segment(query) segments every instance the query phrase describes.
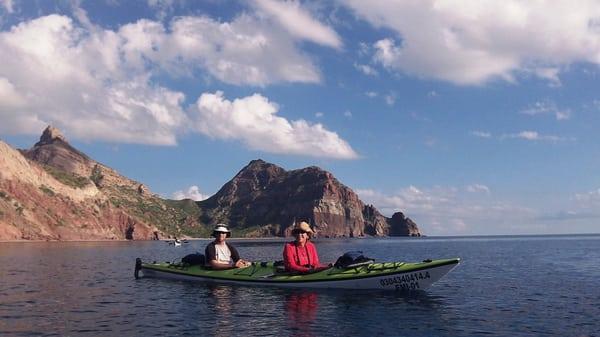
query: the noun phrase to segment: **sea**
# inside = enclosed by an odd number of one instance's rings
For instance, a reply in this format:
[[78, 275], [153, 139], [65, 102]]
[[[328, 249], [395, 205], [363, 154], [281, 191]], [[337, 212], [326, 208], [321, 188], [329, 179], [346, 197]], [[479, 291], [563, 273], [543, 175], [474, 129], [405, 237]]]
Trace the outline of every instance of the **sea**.
[[[176, 261], [186, 254], [202, 251], [209, 240], [192, 240], [178, 248], [163, 241], [99, 242], [20, 242], [0, 243], [0, 336], [412, 336], [600, 336], [600, 235], [558, 235], [554, 236], [519, 236], [324, 239], [315, 241], [321, 261], [334, 261], [346, 251], [358, 251], [379, 261], [409, 261], [461, 257], [459, 266], [427, 290], [413, 293], [349, 290], [288, 289], [210, 284], [134, 277], [135, 258], [139, 257], [146, 261]], [[284, 239], [232, 240], [243, 258], [255, 261], [281, 260]]]

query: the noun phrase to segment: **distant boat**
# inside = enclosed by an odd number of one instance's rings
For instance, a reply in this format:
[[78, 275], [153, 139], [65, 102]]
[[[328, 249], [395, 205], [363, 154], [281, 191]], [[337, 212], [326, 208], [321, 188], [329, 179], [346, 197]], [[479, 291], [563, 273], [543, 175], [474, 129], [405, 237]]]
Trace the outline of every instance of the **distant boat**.
[[176, 238], [172, 241], [168, 241], [166, 242], [170, 245], [173, 245], [177, 247], [182, 245], [184, 243], [188, 243], [187, 241], [183, 241], [183, 242], [177, 238]]

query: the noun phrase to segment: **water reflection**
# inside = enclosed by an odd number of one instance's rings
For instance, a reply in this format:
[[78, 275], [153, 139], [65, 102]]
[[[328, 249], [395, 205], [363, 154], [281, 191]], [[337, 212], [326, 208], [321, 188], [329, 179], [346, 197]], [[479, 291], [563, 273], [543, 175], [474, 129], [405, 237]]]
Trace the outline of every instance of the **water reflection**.
[[291, 329], [293, 336], [300, 336], [304, 337], [311, 336], [316, 336], [313, 330], [313, 324], [316, 320], [318, 307], [318, 296], [316, 292], [292, 292], [286, 296], [285, 303], [285, 309], [288, 327]]
[[[344, 250], [363, 250], [366, 255], [383, 260], [420, 260], [425, 257], [461, 256], [464, 263], [425, 293], [408, 294], [357, 291], [321, 291], [217, 285], [156, 279], [133, 279], [132, 267], [136, 256], [146, 260], [170, 261], [197, 250], [202, 251], [208, 240], [175, 249], [163, 242], [43, 243], [0, 243], [0, 336], [54, 335], [59, 336], [281, 336], [459, 336], [535, 336], [544, 335], [567, 336], [597, 336], [600, 296], [589, 289], [597, 289], [598, 281], [598, 236], [576, 241], [572, 238], [545, 240], [526, 238], [487, 241], [450, 239], [432, 244], [427, 240], [319, 240], [319, 255], [326, 261], [333, 261]], [[282, 242], [247, 241], [239, 253], [251, 260], [270, 260], [281, 256]]]
[[214, 301], [213, 306], [214, 320], [213, 335], [217, 337], [222, 337], [231, 336], [234, 329], [234, 322], [232, 322], [233, 312], [234, 307], [233, 304], [233, 299], [237, 296], [236, 293], [237, 288], [224, 285], [216, 285], [210, 284], [208, 287], [208, 297]]

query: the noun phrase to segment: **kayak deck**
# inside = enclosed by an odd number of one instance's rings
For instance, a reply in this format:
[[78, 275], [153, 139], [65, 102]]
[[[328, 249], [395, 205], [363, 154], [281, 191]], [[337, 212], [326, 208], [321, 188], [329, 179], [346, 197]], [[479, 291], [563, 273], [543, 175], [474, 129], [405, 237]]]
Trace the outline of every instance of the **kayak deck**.
[[280, 272], [274, 262], [254, 262], [248, 267], [236, 269], [220, 270], [214, 270], [200, 266], [189, 266], [178, 263], [140, 263], [136, 267], [136, 272], [141, 271], [144, 277], [155, 277], [197, 281], [252, 285], [263, 285], [293, 287], [363, 289], [420, 290], [425, 289], [438, 280], [459, 264], [460, 258], [429, 260], [417, 263], [397, 262], [371, 263], [345, 268], [333, 267], [313, 273], [303, 274]]

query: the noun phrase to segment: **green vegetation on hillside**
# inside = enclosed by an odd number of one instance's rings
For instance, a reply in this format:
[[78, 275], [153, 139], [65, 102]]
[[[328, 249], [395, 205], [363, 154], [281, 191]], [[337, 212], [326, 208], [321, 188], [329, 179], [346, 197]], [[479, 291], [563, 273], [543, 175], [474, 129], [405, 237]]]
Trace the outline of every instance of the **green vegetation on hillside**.
[[92, 170], [91, 177], [90, 175], [90, 179], [96, 186], [100, 187], [100, 184], [102, 180], [104, 177], [98, 164], [96, 164]]
[[55, 196], [55, 192], [49, 187], [45, 185], [41, 185], [39, 188], [43, 193], [51, 197]]
[[82, 188], [86, 186], [90, 183], [90, 179], [83, 177], [79, 175], [62, 170], [48, 165], [43, 165], [44, 169], [57, 180], [66, 185], [76, 188]]
[[121, 185], [117, 186], [108, 187], [104, 190], [109, 196], [110, 202], [115, 206], [123, 209], [130, 214], [149, 224], [153, 224], [166, 233], [176, 236], [181, 236], [185, 235], [195, 237], [200, 237], [209, 235], [210, 231], [197, 221], [200, 215], [200, 209], [192, 200], [165, 200], [153, 195], [152, 196], [140, 194], [137, 190], [128, 186]]

